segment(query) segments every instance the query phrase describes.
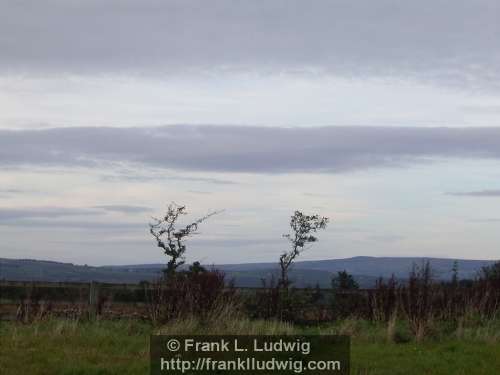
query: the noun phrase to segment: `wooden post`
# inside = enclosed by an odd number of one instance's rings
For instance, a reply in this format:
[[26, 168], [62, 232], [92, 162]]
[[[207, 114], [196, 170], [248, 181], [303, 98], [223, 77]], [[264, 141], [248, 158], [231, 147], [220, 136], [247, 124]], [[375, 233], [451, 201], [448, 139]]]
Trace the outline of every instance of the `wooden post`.
[[99, 283], [93, 281], [90, 283], [89, 292], [89, 318], [92, 320], [96, 319], [98, 315], [99, 293]]

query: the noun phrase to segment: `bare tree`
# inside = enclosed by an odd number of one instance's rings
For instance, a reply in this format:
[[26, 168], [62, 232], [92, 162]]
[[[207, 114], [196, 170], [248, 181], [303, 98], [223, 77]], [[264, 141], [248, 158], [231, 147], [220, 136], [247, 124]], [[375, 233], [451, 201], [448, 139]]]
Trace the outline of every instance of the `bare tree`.
[[211, 212], [206, 215], [183, 227], [178, 228], [178, 221], [180, 217], [187, 214], [186, 210], [186, 206], [182, 206], [172, 202], [167, 208], [165, 215], [161, 219], [153, 218], [154, 222], [149, 224], [150, 228], [150, 232], [157, 242], [157, 246], [163, 249], [165, 254], [170, 257], [167, 267], [164, 271], [166, 277], [173, 275], [177, 269], [185, 263], [184, 255], [186, 250], [186, 246], [185, 242], [188, 237], [197, 233], [199, 224], [206, 220], [210, 217], [222, 211], [217, 211]]
[[283, 235], [283, 237], [288, 239], [291, 244], [291, 251], [285, 251], [280, 257], [280, 261], [281, 275], [279, 283], [282, 288], [287, 289], [289, 285], [288, 273], [289, 269], [293, 262], [306, 248], [307, 244], [311, 244], [317, 241], [317, 237], [312, 234], [321, 229], [325, 229], [329, 220], [327, 217], [321, 217], [318, 215], [305, 215], [299, 211], [295, 211], [294, 215], [291, 216], [290, 226], [292, 230], [292, 233]]

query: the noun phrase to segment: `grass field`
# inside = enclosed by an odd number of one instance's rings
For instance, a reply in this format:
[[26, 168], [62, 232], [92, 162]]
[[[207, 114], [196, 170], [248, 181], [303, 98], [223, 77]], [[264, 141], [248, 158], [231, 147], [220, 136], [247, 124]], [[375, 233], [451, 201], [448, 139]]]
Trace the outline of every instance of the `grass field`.
[[155, 330], [149, 324], [136, 321], [109, 321], [85, 322], [52, 319], [27, 325], [3, 322], [0, 328], [0, 373], [4, 375], [36, 374], [90, 374], [94, 375], [117, 374], [149, 374], [149, 335], [154, 332], [177, 334], [181, 333], [272, 334], [302, 333], [313, 334], [349, 334], [352, 338], [352, 374], [375, 375], [390, 374], [419, 375], [423, 374], [436, 375], [471, 375], [478, 374], [491, 375], [500, 374], [500, 321], [476, 322], [459, 328], [443, 325], [436, 327], [423, 342], [415, 342], [404, 324], [400, 322], [389, 328], [385, 325], [358, 320], [347, 320], [333, 324], [318, 326], [297, 326], [269, 321], [252, 321], [244, 319], [226, 319], [224, 324], [203, 325], [195, 319], [172, 323]]

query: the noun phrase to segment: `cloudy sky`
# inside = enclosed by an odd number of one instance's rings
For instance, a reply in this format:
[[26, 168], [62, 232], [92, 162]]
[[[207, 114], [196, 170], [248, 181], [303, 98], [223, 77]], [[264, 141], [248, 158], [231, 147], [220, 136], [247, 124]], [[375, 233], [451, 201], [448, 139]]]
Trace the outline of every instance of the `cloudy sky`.
[[172, 201], [187, 205], [193, 218], [221, 208], [226, 211], [209, 219], [191, 242], [187, 261], [200, 260], [207, 263], [275, 261], [287, 244], [281, 235], [287, 232], [289, 216], [297, 209], [330, 217], [332, 223], [303, 259], [324, 259], [362, 255], [385, 256], [428, 256], [477, 259], [500, 258], [500, 4], [497, 0], [404, 2], [398, 1], [334, 1], [142, 0], [0, 1], [0, 257], [48, 259], [98, 265], [160, 262], [165, 259], [148, 234], [148, 222]]

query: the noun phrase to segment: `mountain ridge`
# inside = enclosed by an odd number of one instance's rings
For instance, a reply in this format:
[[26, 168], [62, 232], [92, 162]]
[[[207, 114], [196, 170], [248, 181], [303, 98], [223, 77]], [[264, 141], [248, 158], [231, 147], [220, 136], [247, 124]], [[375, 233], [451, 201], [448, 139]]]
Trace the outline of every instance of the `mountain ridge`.
[[[323, 287], [329, 287], [332, 276], [338, 272], [345, 270], [353, 275], [362, 287], [371, 287], [379, 277], [388, 278], [393, 275], [398, 279], [406, 279], [414, 264], [418, 266], [429, 260], [435, 280], [449, 280], [452, 275], [452, 268], [456, 261], [458, 265], [458, 276], [462, 279], [474, 279], [482, 268], [496, 262], [491, 260], [471, 260], [448, 258], [414, 257], [382, 257], [358, 256], [349, 258], [300, 261], [296, 262], [291, 273], [291, 278], [295, 280], [295, 285], [303, 287], [318, 284]], [[114, 283], [138, 283], [142, 281], [150, 281], [161, 275], [161, 271], [166, 265], [157, 263], [149, 264], [126, 265], [90, 266], [50, 260], [0, 258], [0, 280], [25, 281], [54, 281], [67, 282], [72, 281], [81, 282], [94, 281]], [[259, 263], [223, 264], [216, 265], [204, 264], [208, 268], [215, 268], [225, 272], [228, 278], [234, 280], [236, 286], [262, 286], [262, 279], [278, 278], [278, 263], [264, 262]]]

